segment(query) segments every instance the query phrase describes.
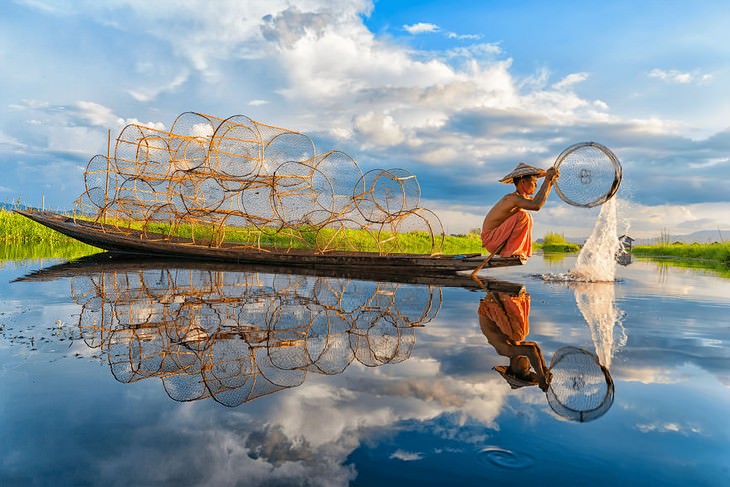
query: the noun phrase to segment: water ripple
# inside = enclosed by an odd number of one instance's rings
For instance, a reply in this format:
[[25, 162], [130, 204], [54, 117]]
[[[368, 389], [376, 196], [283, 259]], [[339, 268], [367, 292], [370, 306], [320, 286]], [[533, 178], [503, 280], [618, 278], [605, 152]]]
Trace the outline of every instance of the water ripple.
[[548, 282], [596, 282], [600, 283], [605, 282], [621, 282], [623, 279], [616, 279], [609, 281], [593, 280], [584, 276], [571, 273], [572, 272], [566, 272], [564, 273], [552, 273], [530, 274], [529, 277], [542, 280]]
[[519, 454], [509, 450], [494, 446], [484, 447], [480, 452], [480, 455], [491, 463], [502, 468], [515, 470], [528, 468], [532, 466], [534, 462], [533, 458], [527, 454], [521, 453]]

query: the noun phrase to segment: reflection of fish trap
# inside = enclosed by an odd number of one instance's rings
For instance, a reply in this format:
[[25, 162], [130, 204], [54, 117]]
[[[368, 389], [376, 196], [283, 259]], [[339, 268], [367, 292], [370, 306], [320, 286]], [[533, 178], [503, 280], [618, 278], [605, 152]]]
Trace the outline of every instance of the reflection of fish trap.
[[415, 345], [415, 328], [435, 317], [442, 301], [439, 287], [375, 283], [336, 278], [163, 268], [122, 272], [112, 271], [74, 277], [71, 282], [74, 299], [82, 307], [79, 322], [79, 334], [90, 347], [101, 348], [117, 381], [128, 383], [152, 377], [160, 378], [168, 395], [177, 401], [190, 401], [210, 397], [224, 405], [235, 406], [262, 396], [302, 384], [308, 373], [339, 374], [355, 361], [368, 366], [375, 366], [407, 360]]

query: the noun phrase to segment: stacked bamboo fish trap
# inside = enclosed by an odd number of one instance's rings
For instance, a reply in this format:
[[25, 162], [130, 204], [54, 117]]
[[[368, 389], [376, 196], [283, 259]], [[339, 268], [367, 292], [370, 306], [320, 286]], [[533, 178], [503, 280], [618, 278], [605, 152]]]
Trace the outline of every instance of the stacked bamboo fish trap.
[[85, 190], [76, 203], [75, 218], [104, 224], [105, 231], [123, 234], [141, 231], [144, 238], [157, 241], [185, 237], [191, 245], [240, 247], [264, 250], [310, 249], [317, 253], [374, 249], [381, 254], [406, 252], [404, 236], [418, 234], [425, 250], [418, 253], [439, 254], [443, 249], [444, 233], [442, 224], [433, 212], [420, 206], [420, 187], [414, 174], [402, 169], [362, 171], [354, 159], [339, 151], [318, 153], [312, 140], [304, 134], [260, 123], [242, 115], [222, 119], [187, 111], [179, 116], [168, 131], [132, 124], [123, 129], [106, 156], [99, 154], [90, 160], [85, 172]]

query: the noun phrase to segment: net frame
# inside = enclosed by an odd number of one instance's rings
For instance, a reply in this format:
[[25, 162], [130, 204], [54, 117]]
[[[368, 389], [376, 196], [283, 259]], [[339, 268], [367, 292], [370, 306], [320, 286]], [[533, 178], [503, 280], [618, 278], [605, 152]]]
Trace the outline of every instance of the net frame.
[[[614, 153], [609, 149], [603, 145], [595, 142], [582, 142], [570, 146], [558, 155], [554, 164], [555, 169], [562, 169], [562, 172], [570, 171], [570, 173], [562, 174], [555, 184], [555, 190], [559, 197], [565, 202], [573, 206], [590, 208], [603, 204], [614, 196], [618, 190], [622, 179], [622, 167], [620, 162]], [[561, 180], [566, 182], [566, 177], [572, 179], [576, 179], [575, 170], [571, 165], [566, 169], [565, 163], [574, 163], [577, 167], [582, 163], [573, 161], [577, 160], [576, 154], [580, 152], [593, 152], [597, 151], [605, 157], [613, 170], [613, 180], [605, 193], [601, 194], [589, 201], [576, 201], [574, 196], [569, 195], [568, 189], [561, 189], [560, 184]], [[576, 178], [585, 184], [589, 184], [592, 177], [591, 172], [585, 168], [581, 168]]]
[[[573, 346], [566, 346], [557, 350], [553, 356], [549, 367], [552, 377], [546, 393], [549, 406], [557, 414], [562, 417], [573, 421], [582, 422], [592, 421], [602, 416], [611, 408], [614, 398], [614, 384], [608, 369], [600, 363], [597, 356], [592, 352]], [[605, 381], [606, 387], [605, 394], [596, 401], [597, 405], [584, 409], [579, 409], [568, 404], [573, 397], [563, 393], [562, 387], [557, 391], [557, 383], [560, 378], [552, 371], [565, 360], [572, 357], [576, 357], [594, 369], [597, 377], [599, 370]], [[581, 374], [571, 378], [572, 382], [570, 389], [577, 391], [586, 386], [585, 377]]]

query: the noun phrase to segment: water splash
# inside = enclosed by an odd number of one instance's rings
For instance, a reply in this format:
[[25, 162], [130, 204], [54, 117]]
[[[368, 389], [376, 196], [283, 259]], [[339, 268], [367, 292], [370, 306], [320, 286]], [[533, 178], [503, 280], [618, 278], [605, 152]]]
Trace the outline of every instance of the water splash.
[[575, 265], [572, 270], [568, 273], [572, 280], [587, 282], [611, 282], [615, 280], [615, 274], [616, 262], [615, 257], [620, 245], [617, 234], [616, 198], [612, 198], [603, 205], [591, 234], [579, 254]]
[[602, 206], [591, 234], [582, 248], [577, 258], [574, 266], [568, 273], [545, 273], [534, 276], [546, 281], [569, 282], [611, 282], [615, 281], [616, 254], [621, 245], [617, 235], [617, 198], [613, 197]]
[[621, 312], [615, 304], [615, 288], [616, 254], [621, 245], [617, 235], [617, 207], [616, 198], [612, 198], [602, 206], [593, 230], [578, 256], [574, 267], [567, 273], [549, 273], [538, 276], [543, 280], [566, 282], [574, 291], [577, 306], [583, 316], [590, 331], [595, 350], [601, 364], [610, 367], [614, 353], [626, 343], [627, 337], [620, 318]]
[[621, 319], [622, 313], [615, 304], [615, 287], [613, 282], [601, 282], [599, 283], [574, 283], [570, 286], [574, 292], [577, 306], [583, 316], [590, 331], [596, 354], [600, 363], [606, 367], [610, 368], [614, 353], [625, 345], [627, 338]]

